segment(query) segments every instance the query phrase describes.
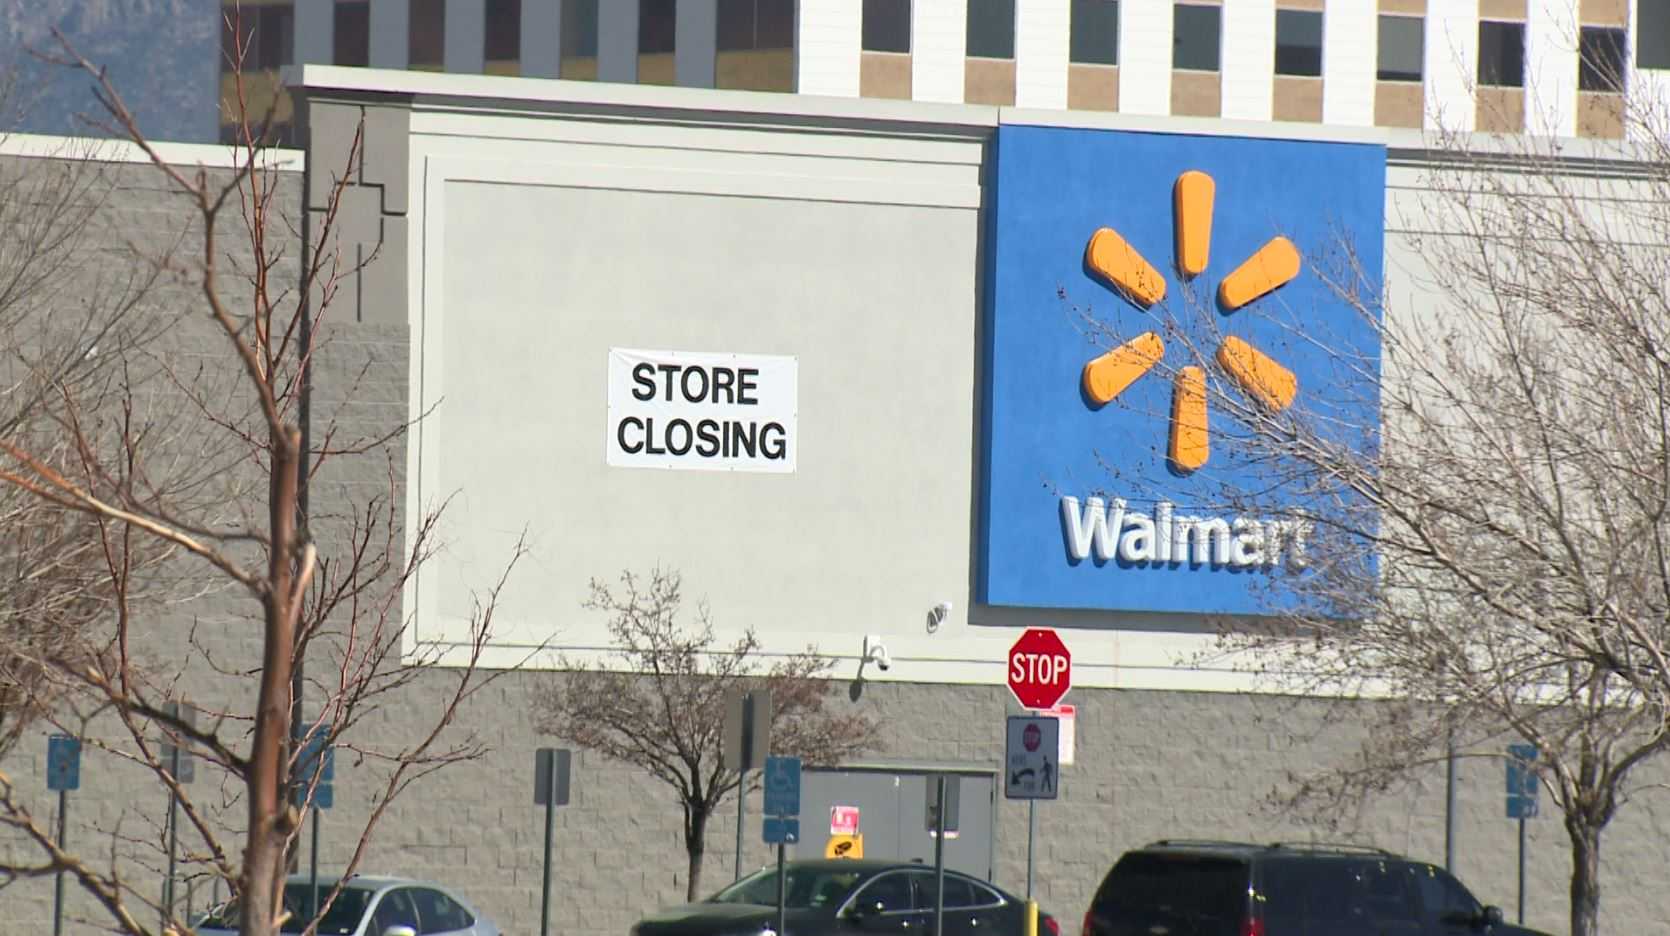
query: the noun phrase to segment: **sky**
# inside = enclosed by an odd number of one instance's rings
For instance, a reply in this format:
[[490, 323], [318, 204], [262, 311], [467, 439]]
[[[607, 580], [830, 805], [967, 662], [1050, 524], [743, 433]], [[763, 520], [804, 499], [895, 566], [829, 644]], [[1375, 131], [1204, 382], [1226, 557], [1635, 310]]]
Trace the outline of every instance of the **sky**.
[[106, 71], [148, 138], [159, 141], [214, 142], [217, 134], [219, 0], [0, 0], [0, 73], [7, 81], [0, 103], [0, 131], [74, 135], [106, 135], [87, 118], [106, 119], [92, 93], [96, 80], [84, 71], [42, 60], [41, 54], [64, 55], [52, 31], [56, 27], [82, 56]]

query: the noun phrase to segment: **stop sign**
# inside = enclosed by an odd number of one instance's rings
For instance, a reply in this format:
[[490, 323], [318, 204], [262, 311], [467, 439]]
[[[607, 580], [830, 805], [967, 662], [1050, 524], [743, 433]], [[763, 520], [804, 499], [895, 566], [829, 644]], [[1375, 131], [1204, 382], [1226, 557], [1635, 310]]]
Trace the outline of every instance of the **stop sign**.
[[1032, 628], [1025, 631], [1010, 649], [1007, 659], [1007, 682], [1015, 698], [1024, 708], [1038, 710], [1051, 708], [1057, 704], [1070, 688], [1070, 653], [1053, 630]]

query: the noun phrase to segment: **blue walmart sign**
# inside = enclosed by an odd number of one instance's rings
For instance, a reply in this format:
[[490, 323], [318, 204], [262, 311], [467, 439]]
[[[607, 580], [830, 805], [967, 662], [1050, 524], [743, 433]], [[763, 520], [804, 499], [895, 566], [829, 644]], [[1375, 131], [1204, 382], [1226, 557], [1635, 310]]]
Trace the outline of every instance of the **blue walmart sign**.
[[982, 600], [992, 605], [1170, 612], [1256, 614], [1267, 611], [1281, 577], [1304, 567], [1314, 528], [1303, 489], [1276, 459], [1252, 457], [1234, 441], [1243, 428], [1220, 412], [1227, 400], [1264, 413], [1293, 411], [1370, 436], [1377, 432], [1379, 349], [1375, 320], [1382, 264], [1385, 151], [1372, 145], [1006, 126], [998, 131], [986, 342], [987, 393], [979, 575]]

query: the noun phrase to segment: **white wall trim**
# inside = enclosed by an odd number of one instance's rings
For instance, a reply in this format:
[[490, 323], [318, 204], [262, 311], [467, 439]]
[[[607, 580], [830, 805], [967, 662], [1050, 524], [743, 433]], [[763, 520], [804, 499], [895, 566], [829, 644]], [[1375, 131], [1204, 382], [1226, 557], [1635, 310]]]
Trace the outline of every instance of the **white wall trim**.
[[860, 73], [862, 34], [862, 4], [848, 0], [801, 0], [797, 5], [795, 78], [798, 93], [847, 97], [857, 97], [860, 92]]
[[1015, 104], [1020, 107], [1043, 108], [1066, 108], [1068, 99], [1068, 72], [1070, 51], [1071, 13], [1070, 0], [1026, 0], [1017, 4], [1015, 29], [1016, 91]]
[[1374, 0], [1330, 0], [1324, 13], [1323, 84], [1323, 119], [1326, 123], [1351, 126], [1372, 126], [1374, 122], [1378, 43], [1378, 7]]
[[1119, 111], [1124, 114], [1143, 115], [1166, 115], [1170, 113], [1170, 95], [1173, 49], [1174, 15], [1171, 0], [1123, 0], [1120, 4], [1119, 51]]
[[1479, 0], [1429, 0], [1424, 41], [1424, 128], [1464, 132], [1475, 129], [1477, 108], [1475, 95], [1478, 56]]
[[[106, 163], [148, 163], [152, 160], [137, 144], [123, 140], [29, 134], [7, 134], [0, 137], [0, 156], [78, 160]], [[241, 148], [216, 144], [158, 142], [151, 144], [157, 155], [172, 165], [230, 169], [245, 165]], [[303, 151], [273, 148], [260, 151], [267, 167], [279, 171], [302, 171], [306, 163]]]
[[912, 0], [912, 92], [914, 100], [952, 103], [964, 101], [966, 52], [967, 0]]

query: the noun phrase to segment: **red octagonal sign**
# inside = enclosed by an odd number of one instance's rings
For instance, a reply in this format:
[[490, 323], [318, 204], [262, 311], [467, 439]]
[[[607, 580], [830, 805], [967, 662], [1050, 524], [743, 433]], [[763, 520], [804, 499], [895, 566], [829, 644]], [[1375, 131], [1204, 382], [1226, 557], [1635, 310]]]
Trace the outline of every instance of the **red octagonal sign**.
[[1024, 708], [1038, 710], [1054, 707], [1069, 690], [1071, 660], [1069, 651], [1053, 630], [1032, 628], [1025, 631], [1010, 649], [1007, 659], [1007, 683], [1016, 699]]

